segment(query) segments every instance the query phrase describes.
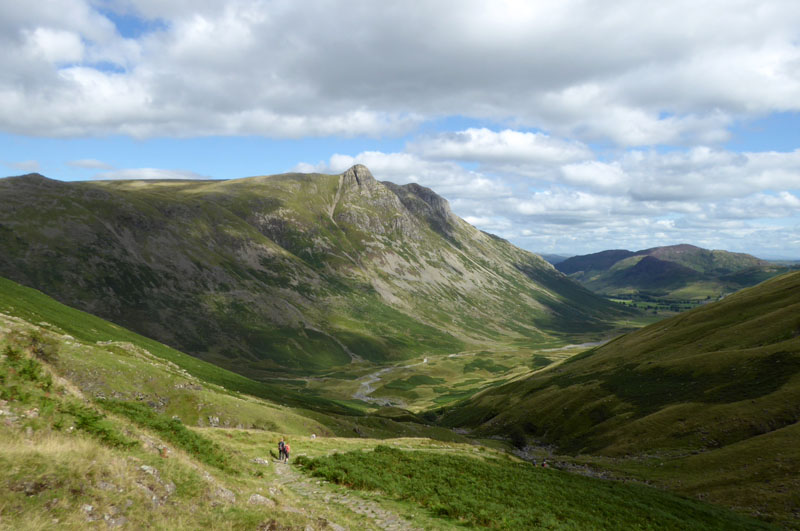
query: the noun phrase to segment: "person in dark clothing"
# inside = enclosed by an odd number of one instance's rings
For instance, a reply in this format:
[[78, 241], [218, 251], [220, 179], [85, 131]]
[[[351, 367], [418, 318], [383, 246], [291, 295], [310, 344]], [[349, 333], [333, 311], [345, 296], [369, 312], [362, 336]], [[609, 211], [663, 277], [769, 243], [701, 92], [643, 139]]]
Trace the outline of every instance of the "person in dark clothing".
[[281, 439], [278, 444], [278, 451], [279, 455], [278, 460], [281, 461], [285, 461], [283, 460], [287, 457], [286, 454], [286, 446], [285, 442], [284, 437], [281, 437]]

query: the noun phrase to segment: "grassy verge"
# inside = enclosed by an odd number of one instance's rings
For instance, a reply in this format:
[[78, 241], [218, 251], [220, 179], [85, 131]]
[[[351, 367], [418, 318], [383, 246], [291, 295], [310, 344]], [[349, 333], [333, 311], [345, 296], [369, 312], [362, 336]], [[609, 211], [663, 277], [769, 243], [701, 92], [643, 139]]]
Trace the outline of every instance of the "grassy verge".
[[683, 498], [641, 485], [604, 481], [533, 466], [527, 463], [509, 460], [437, 454], [428, 452], [410, 452], [379, 445], [373, 452], [351, 452], [313, 459], [298, 458], [297, 463], [313, 475], [359, 490], [380, 491], [389, 497], [419, 504], [440, 517], [455, 520], [464, 525], [506, 529], [556, 528], [563, 529], [767, 529], [768, 525], [713, 506]]

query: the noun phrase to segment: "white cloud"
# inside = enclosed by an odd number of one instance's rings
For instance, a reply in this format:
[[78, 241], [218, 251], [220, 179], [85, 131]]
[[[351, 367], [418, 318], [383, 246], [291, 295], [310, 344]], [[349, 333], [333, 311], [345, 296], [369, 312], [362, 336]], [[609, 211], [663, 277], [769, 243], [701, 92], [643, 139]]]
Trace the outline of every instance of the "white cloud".
[[745, 196], [765, 190], [780, 191], [800, 188], [800, 149], [786, 153], [769, 152], [753, 153], [739, 153], [700, 146], [686, 151], [662, 153], [651, 151], [632, 151], [611, 162], [590, 161], [562, 166], [560, 183], [618, 195], [627, 195], [638, 201], [684, 201], [701, 199], [732, 198]]
[[107, 170], [113, 169], [112, 165], [96, 159], [81, 159], [77, 160], [67, 161], [68, 165], [73, 167], [90, 169]]
[[156, 180], [197, 180], [210, 179], [210, 177], [186, 170], [175, 170], [155, 168], [136, 168], [132, 169], [121, 169], [97, 173], [93, 178], [99, 180], [137, 180], [141, 179]]
[[625, 193], [630, 185], [630, 180], [628, 176], [621, 167], [619, 162], [605, 163], [594, 160], [576, 164], [570, 164], [562, 166], [561, 170], [563, 177], [563, 181], [567, 184], [580, 187], [585, 187], [591, 189], [612, 191], [618, 193]]
[[80, 36], [76, 33], [63, 30], [56, 30], [48, 28], [39, 27], [31, 31], [23, 31], [28, 45], [34, 55], [38, 56], [50, 63], [64, 63], [77, 62], [83, 59], [85, 51], [83, 43]]
[[[125, 0], [102, 2], [102, 8], [159, 21], [158, 28], [135, 39], [124, 39], [91, 0], [55, 0], [23, 4], [5, 1], [0, 8], [0, 127], [7, 131], [37, 135], [133, 134], [137, 136], [251, 134], [291, 138], [308, 135], [381, 135], [406, 131], [422, 120], [457, 115], [547, 131], [559, 137], [637, 145], [715, 143], [726, 138], [733, 119], [800, 109], [800, 4], [792, 0], [722, 2], [671, 2], [654, 9], [647, 3], [629, 0], [609, 5], [576, 0], [531, 4], [515, 2], [445, 1], [416, 5], [317, 1], [300, 3], [283, 0], [238, 0], [231, 2], [172, 0]], [[464, 138], [439, 139], [425, 148], [454, 159], [465, 146], [474, 146], [485, 158], [502, 157], [582, 159], [582, 145], [533, 134], [474, 130]], [[18, 109], [37, 109], [21, 124]], [[97, 63], [113, 63], [111, 71]]]
[[38, 161], [34, 160], [25, 160], [27, 161], [5, 162], [4, 164], [9, 167], [19, 171], [28, 172], [26, 173], [40, 172], [41, 167]]
[[800, 212], [800, 197], [787, 191], [774, 194], [766, 194], [760, 193], [744, 198], [738, 198], [722, 204], [716, 213], [718, 218], [739, 219], [788, 218], [797, 217]]
[[473, 161], [508, 164], [521, 163], [538, 163], [553, 164], [587, 159], [593, 156], [591, 151], [585, 144], [555, 139], [544, 133], [522, 132], [508, 129], [497, 132], [484, 128], [470, 128], [462, 131], [447, 133], [415, 141], [409, 146], [409, 150], [427, 158]]

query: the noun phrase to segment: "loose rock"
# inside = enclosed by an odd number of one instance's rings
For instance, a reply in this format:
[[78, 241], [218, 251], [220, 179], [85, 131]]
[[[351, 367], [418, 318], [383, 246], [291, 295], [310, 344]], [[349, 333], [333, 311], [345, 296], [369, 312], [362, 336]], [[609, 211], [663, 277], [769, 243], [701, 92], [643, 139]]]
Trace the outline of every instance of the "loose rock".
[[265, 505], [273, 507], [276, 505], [274, 501], [261, 495], [257, 494], [252, 494], [248, 501], [248, 504], [255, 505]]

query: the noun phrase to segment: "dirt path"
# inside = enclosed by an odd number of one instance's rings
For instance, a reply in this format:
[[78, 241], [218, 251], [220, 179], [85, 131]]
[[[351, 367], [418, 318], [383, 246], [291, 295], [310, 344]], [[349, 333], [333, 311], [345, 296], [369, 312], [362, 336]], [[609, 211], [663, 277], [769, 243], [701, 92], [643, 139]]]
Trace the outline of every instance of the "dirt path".
[[[291, 490], [301, 498], [310, 499], [325, 505], [336, 504], [370, 519], [377, 528], [390, 531], [411, 530], [422, 530], [409, 525], [402, 516], [385, 509], [376, 503], [359, 497], [354, 493], [341, 493], [331, 492], [323, 487], [324, 483], [320, 480], [310, 478], [297, 471], [293, 466], [275, 462], [274, 467], [278, 477], [276, 483], [285, 489]], [[336, 531], [348, 529], [337, 524], [329, 522], [328, 527]]]

